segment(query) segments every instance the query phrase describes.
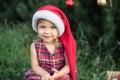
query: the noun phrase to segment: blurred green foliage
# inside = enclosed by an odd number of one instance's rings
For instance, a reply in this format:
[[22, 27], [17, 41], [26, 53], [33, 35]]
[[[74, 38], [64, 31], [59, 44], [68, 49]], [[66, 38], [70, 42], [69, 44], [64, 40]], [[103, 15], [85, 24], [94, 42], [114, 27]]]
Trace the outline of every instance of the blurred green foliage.
[[106, 71], [109, 70], [120, 70], [119, 65], [120, 67], [120, 57], [119, 59], [120, 53], [120, 4], [119, 6], [120, 2], [119, 0], [112, 1], [113, 6], [111, 8], [109, 0], [108, 1], [106, 6], [102, 7], [98, 6], [96, 2], [96, 0], [74, 0], [75, 4], [74, 7], [67, 7], [65, 4], [65, 0], [17, 0], [9, 1], [11, 0], [4, 1], [6, 0], [1, 0], [0, 3], [0, 56], [0, 79], [3, 80], [23, 80], [24, 78], [25, 71], [31, 67], [30, 64], [30, 57], [29, 48], [30, 44], [34, 38], [36, 38], [37, 34], [33, 32], [31, 25], [31, 21], [33, 13], [35, 12], [37, 8], [43, 5], [48, 4], [52, 4], [58, 6], [65, 13], [69, 20], [73, 34], [76, 39], [77, 43], [77, 67], [78, 73], [77, 80], [105, 80], [106, 78]]
[[23, 80], [25, 71], [26, 71], [26, 68], [27, 70], [29, 66], [30, 68], [30, 58], [29, 60], [30, 56], [29, 51], [30, 42], [32, 42], [28, 39], [33, 37], [31, 35], [31, 34], [27, 32], [30, 32], [30, 30], [27, 26], [22, 24], [22, 26], [20, 25], [16, 25], [18, 26], [14, 25], [2, 24], [0, 26], [0, 45], [1, 43], [0, 50], [0, 75], [1, 73], [0, 78], [2, 80]]

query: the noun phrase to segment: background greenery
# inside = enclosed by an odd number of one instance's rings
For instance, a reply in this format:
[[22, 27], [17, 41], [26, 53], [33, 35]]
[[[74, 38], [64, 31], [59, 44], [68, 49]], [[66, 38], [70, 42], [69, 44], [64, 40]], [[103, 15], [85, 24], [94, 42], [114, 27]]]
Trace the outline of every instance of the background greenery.
[[27, 70], [31, 67], [30, 64], [30, 59], [29, 46], [33, 39], [35, 39], [37, 34], [32, 30], [31, 23], [32, 16], [36, 9], [41, 6], [47, 4], [52, 4], [57, 6], [61, 9], [62, 9], [68, 18], [71, 25], [71, 29], [75, 38], [76, 38], [77, 44], [77, 67], [78, 73], [77, 80], [106, 80], [106, 71], [109, 70], [120, 70], [119, 66], [120, 66], [120, 32], [120, 1], [118, 0], [113, 0], [112, 4], [114, 5], [111, 8], [109, 0], [107, 0], [107, 5], [102, 7], [98, 6], [96, 2], [98, 0], [74, 0], [75, 4], [74, 7], [67, 7], [65, 4], [65, 0], [14, 0], [10, 0], [4, 1], [6, 0], [1, 0], [0, 3], [0, 79], [3, 80], [24, 80], [24, 75], [26, 71]]

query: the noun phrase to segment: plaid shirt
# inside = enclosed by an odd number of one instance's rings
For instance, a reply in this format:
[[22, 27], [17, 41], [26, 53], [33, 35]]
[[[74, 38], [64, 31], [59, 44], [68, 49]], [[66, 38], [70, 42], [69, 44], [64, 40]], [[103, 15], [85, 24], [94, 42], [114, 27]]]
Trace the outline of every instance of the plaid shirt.
[[[44, 42], [36, 43], [35, 44], [35, 48], [37, 55], [39, 64], [42, 68], [50, 73], [50, 75], [53, 75], [54, 74], [52, 70], [52, 68], [54, 68], [58, 70], [62, 70], [60, 69], [63, 68], [65, 64], [64, 49], [64, 47], [60, 40], [59, 40], [56, 46], [56, 48], [54, 52], [55, 53], [50, 53], [44, 44]], [[36, 75], [33, 71], [32, 69], [30, 70], [28, 70], [25, 75], [25, 80], [40, 80], [40, 76]], [[68, 75], [66, 75], [62, 77], [56, 80], [70, 80], [70, 76]]]
[[63, 45], [59, 40], [56, 46], [56, 48], [54, 52], [54, 53], [51, 54], [48, 50], [44, 44], [44, 42], [38, 43], [35, 44], [35, 48], [37, 53], [39, 65], [45, 70], [47, 71], [52, 75], [53, 74], [52, 69], [53, 68], [58, 69], [56, 70], [61, 70], [61, 67], [62, 69], [65, 64], [64, 49]]

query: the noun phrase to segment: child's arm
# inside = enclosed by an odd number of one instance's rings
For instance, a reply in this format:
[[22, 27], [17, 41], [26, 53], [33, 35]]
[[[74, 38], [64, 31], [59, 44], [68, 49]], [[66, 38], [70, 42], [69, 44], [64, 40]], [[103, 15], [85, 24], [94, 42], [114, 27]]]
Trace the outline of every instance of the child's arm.
[[69, 65], [67, 60], [66, 53], [64, 53], [65, 57], [65, 66], [59, 71], [58, 71], [55, 69], [53, 69], [54, 73], [55, 74], [51, 77], [54, 79], [61, 77], [70, 73], [70, 70]]
[[45, 80], [49, 77], [51, 77], [50, 74], [41, 67], [40, 67], [38, 62], [37, 55], [35, 48], [34, 43], [32, 43], [30, 48], [31, 54], [31, 63], [33, 71], [38, 75], [40, 75], [42, 80], [44, 80], [45, 78]]

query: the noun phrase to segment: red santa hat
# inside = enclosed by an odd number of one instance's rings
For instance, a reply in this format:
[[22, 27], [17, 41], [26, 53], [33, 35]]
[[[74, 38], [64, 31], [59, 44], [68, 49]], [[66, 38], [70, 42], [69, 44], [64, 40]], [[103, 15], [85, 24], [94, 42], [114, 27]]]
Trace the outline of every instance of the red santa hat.
[[35, 13], [33, 16], [32, 23], [33, 30], [37, 32], [37, 20], [41, 18], [45, 19], [55, 24], [58, 30], [59, 34], [59, 36], [65, 48], [65, 50], [67, 57], [70, 68], [70, 73], [72, 80], [76, 80], [76, 42], [72, 34], [70, 29], [70, 25], [67, 18], [63, 12], [58, 8], [56, 6], [50, 5], [47, 5], [40, 7]]

